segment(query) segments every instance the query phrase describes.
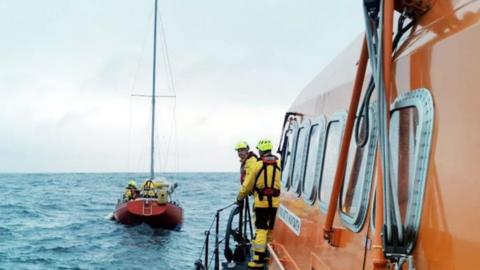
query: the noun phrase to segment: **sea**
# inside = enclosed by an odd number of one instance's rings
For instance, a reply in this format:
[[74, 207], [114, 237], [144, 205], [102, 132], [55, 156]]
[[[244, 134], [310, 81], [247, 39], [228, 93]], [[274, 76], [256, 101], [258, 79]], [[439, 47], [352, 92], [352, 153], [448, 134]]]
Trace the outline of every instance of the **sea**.
[[[172, 173], [159, 175], [179, 184], [174, 196], [184, 208], [184, 225], [179, 231], [153, 229], [146, 225], [128, 226], [118, 224], [109, 218], [129, 179], [134, 178], [138, 185], [146, 179], [146, 174], [116, 173], [55, 173], [53, 174], [0, 174], [0, 183], [2, 188], [0, 194], [0, 269], [158, 269], [163, 270], [194, 269], [194, 262], [199, 259], [205, 236], [205, 231], [211, 226], [216, 210], [234, 202], [239, 188], [239, 173]], [[220, 220], [221, 228], [225, 226], [229, 209], [223, 212]]]

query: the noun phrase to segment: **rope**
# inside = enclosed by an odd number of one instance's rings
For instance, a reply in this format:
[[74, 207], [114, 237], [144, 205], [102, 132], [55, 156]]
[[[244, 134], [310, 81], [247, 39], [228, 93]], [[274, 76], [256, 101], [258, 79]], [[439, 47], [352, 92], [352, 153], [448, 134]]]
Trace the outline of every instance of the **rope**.
[[[391, 242], [394, 232], [393, 225], [397, 225], [398, 229], [396, 233], [400, 242], [402, 242], [404, 237], [404, 233], [399, 204], [398, 193], [393, 184], [398, 182], [392, 168], [392, 156], [389, 139], [388, 121], [387, 102], [389, 102], [386, 98], [385, 93], [383, 71], [383, 24], [378, 22], [383, 22], [384, 10], [384, 1], [380, 1], [380, 7], [378, 12], [369, 10], [364, 6], [364, 10], [366, 27], [366, 33], [371, 64], [373, 72], [373, 77], [370, 81], [366, 96], [360, 111], [360, 120], [365, 113], [366, 122], [368, 118], [368, 106], [370, 102], [371, 93], [376, 84], [378, 87], [378, 105], [379, 135], [382, 164], [382, 168], [384, 179], [384, 199], [386, 206], [384, 212], [385, 218], [384, 222], [386, 226], [386, 236], [387, 241]], [[399, 17], [397, 31], [393, 41], [392, 55], [396, 53], [398, 45], [402, 37], [414, 24], [414, 19], [404, 28], [405, 16], [405, 12]], [[358, 122], [355, 134], [358, 143], [359, 136]], [[364, 141], [361, 141], [360, 145], [365, 145], [367, 136]]]
[[[391, 205], [392, 198], [390, 183], [392, 174], [391, 171], [391, 161], [388, 136], [386, 108], [386, 100], [383, 77], [383, 41], [383, 24], [377, 22], [382, 22], [384, 14], [384, 1], [380, 1], [380, 8], [378, 13], [374, 14], [365, 8], [366, 29], [369, 52], [374, 78], [375, 84], [378, 88], [378, 105], [379, 135], [379, 140], [382, 162], [381, 162], [384, 179], [384, 194], [386, 205]], [[384, 207], [386, 208], [384, 213], [385, 217], [386, 231], [386, 240], [391, 241], [393, 232], [392, 231], [392, 217], [388, 207]]]
[[[373, 74], [371, 75], [369, 83], [367, 87], [366, 93], [362, 102], [358, 115], [357, 123], [355, 127], [355, 137], [358, 147], [364, 147], [368, 141], [369, 135], [369, 109], [371, 101], [371, 97], [375, 89], [375, 84]], [[404, 26], [405, 20], [405, 13], [402, 13], [398, 20], [397, 32], [394, 38], [393, 43], [393, 53], [395, 54], [400, 41], [402, 37], [408, 30], [412, 28], [415, 22], [413, 19], [408, 25]], [[363, 127], [365, 134], [362, 141], [360, 137], [361, 128], [359, 127]], [[364, 117], [363, 126], [360, 125], [363, 116]]]

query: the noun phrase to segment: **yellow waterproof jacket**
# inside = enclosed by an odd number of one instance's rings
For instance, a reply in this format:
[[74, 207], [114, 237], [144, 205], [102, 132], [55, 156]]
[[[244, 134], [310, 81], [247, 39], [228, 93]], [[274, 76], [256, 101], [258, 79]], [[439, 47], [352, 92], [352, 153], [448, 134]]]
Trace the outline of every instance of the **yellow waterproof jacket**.
[[124, 196], [124, 200], [128, 201], [129, 200], [134, 199], [134, 198], [136, 194], [135, 190], [137, 189], [128, 187], [125, 189]]
[[241, 183], [243, 183], [247, 174], [254, 168], [258, 160], [258, 157], [252, 152], [250, 152], [248, 157], [247, 157], [245, 161], [243, 161], [240, 169], [241, 177]]
[[[271, 200], [272, 207], [277, 208], [279, 207], [280, 199], [279, 194], [281, 187], [281, 178], [280, 161], [274, 155], [268, 155], [260, 158], [253, 166], [251, 170], [247, 171], [245, 178], [236, 200], [241, 200], [253, 191], [254, 195], [254, 208], [269, 208], [269, 196]], [[266, 189], [274, 190], [278, 193], [273, 196], [270, 196], [262, 194]], [[267, 187], [265, 186], [265, 182], [267, 183]], [[265, 171], [266, 173], [266, 180], [265, 177]]]

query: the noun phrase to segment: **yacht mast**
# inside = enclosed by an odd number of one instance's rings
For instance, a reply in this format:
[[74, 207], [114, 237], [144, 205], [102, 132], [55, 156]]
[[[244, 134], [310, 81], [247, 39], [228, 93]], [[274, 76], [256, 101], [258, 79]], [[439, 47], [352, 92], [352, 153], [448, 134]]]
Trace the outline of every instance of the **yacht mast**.
[[157, 0], [155, 0], [155, 4], [154, 27], [153, 50], [153, 64], [152, 87], [152, 105], [151, 128], [151, 146], [150, 161], [151, 159], [150, 166], [150, 179], [153, 180], [154, 178], [154, 139], [155, 133], [154, 135], [155, 125], [155, 111], [156, 95], [155, 97], [156, 91], [156, 54], [157, 32]]

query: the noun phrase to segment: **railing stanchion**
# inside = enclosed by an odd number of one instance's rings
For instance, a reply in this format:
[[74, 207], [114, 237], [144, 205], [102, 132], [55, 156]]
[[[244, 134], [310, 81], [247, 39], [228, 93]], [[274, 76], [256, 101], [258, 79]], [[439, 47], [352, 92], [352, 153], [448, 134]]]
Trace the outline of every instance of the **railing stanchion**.
[[[250, 240], [253, 240], [254, 236], [253, 235], [253, 231], [251, 215], [249, 204], [248, 198], [247, 197], [246, 205], [247, 206], [245, 206], [247, 210], [246, 211], [246, 215], [248, 215], [248, 223], [250, 231]], [[246, 228], [247, 226], [247, 224], [245, 224], [245, 226]], [[247, 229], [245, 228], [245, 233]]]
[[[244, 217], [246, 221], [246, 215], [245, 217], [243, 213], [243, 209], [240, 210], [242, 211], [240, 211], [238, 220], [239, 222], [238, 228], [240, 236], [241, 235], [246, 235], [243, 232]], [[245, 198], [243, 200], [245, 203]]]
[[[198, 259], [195, 263], [195, 269], [206, 269], [208, 270], [211, 265], [211, 258], [209, 258], [209, 248], [210, 236], [214, 223], [216, 224], [215, 231], [215, 251], [214, 249], [215, 263], [214, 270], [220, 270], [220, 261], [219, 252], [220, 242], [223, 242], [224, 239], [220, 241], [219, 238], [220, 213], [226, 209], [227, 209], [237, 204], [233, 203], [229, 205], [217, 210], [214, 218], [209, 228], [205, 233], [205, 241], [204, 246], [201, 251]], [[204, 251], [204, 262], [203, 264], [201, 258]], [[245, 219], [247, 217], [244, 217], [244, 221]]]
[[205, 242], [205, 268], [208, 269], [209, 257], [208, 258], [209, 253], [208, 255], [209, 247], [209, 239], [210, 231], [206, 231], [205, 233], [206, 237]]
[[219, 223], [220, 211], [217, 211], [216, 216], [216, 227], [215, 244], [215, 270], [219, 270], [220, 269], [219, 254]]

